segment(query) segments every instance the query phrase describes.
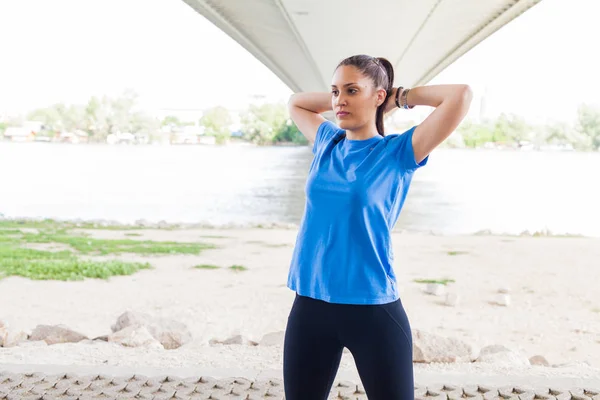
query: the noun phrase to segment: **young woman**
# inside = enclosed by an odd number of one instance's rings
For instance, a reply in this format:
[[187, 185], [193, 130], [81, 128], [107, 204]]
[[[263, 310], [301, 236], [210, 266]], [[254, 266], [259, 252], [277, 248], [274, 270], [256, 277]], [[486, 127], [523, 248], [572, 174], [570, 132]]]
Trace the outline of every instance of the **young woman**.
[[[408, 400], [414, 397], [411, 329], [397, 289], [390, 232], [397, 220], [415, 171], [427, 163], [430, 152], [452, 133], [467, 113], [473, 95], [468, 85], [441, 85], [393, 89], [394, 75], [393, 67], [387, 59], [356, 55], [343, 60], [334, 71], [330, 93], [297, 93], [290, 98], [289, 109], [292, 119], [309, 141], [314, 142], [312, 150], [314, 155], [306, 185], [306, 206], [289, 270], [288, 287], [297, 293], [289, 315], [284, 344], [284, 381], [286, 400], [326, 400], [337, 372], [344, 347], [352, 353], [368, 398], [372, 400]], [[434, 111], [419, 125], [401, 134], [384, 135], [383, 115], [396, 107], [407, 109], [420, 105], [435, 107]], [[337, 126], [319, 114], [332, 110], [336, 114]]]

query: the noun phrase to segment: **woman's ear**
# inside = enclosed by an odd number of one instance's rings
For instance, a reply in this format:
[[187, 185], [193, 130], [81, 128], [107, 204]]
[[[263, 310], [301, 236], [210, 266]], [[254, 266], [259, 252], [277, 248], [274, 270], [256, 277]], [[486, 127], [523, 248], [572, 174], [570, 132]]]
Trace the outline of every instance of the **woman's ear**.
[[387, 93], [385, 89], [378, 89], [377, 92], [377, 105], [378, 107], [382, 105], [385, 101]]

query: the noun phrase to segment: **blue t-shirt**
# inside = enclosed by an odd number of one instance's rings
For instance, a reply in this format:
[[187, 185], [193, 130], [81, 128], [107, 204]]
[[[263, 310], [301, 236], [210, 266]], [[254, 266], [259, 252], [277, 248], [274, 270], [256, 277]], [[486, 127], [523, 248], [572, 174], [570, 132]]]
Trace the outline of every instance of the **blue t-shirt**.
[[301, 295], [332, 303], [353, 304], [384, 304], [397, 300], [399, 296], [393, 266], [393, 253], [390, 233], [397, 220], [406, 197], [414, 171], [427, 163], [428, 157], [416, 164], [412, 143], [414, 127], [402, 134], [379, 135], [365, 140], [347, 140], [345, 131], [328, 120], [319, 126], [313, 148], [314, 155], [306, 182], [306, 206], [297, 237], [289, 272], [287, 286]]

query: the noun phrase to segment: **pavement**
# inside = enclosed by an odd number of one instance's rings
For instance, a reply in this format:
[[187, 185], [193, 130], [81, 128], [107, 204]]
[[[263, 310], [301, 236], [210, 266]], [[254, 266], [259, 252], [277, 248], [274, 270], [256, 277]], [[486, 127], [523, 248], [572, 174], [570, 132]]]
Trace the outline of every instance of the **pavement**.
[[[180, 368], [50, 365], [0, 364], [0, 400], [7, 399], [31, 400], [154, 399], [259, 400], [285, 400], [281, 370], [256, 371], [228, 369]], [[487, 375], [483, 376], [415, 371], [415, 399], [434, 400], [600, 400], [600, 379], [575, 378]], [[356, 373], [338, 372], [329, 399], [346, 400], [365, 400], [367, 397]]]

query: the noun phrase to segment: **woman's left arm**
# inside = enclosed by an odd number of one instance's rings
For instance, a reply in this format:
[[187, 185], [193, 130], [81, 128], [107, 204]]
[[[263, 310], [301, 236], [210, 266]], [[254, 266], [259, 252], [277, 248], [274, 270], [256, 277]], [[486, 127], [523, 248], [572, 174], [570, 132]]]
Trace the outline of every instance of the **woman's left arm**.
[[406, 101], [408, 105], [425, 105], [435, 107], [435, 109], [424, 121], [417, 126], [413, 134], [412, 141], [415, 157], [415, 162], [420, 163], [434, 149], [446, 139], [457, 127], [466, 115], [469, 109], [472, 98], [472, 89], [467, 85], [432, 85], [412, 88], [408, 93]]
[[406, 98], [406, 103], [410, 106], [417, 106], [422, 105], [435, 107], [434, 111], [421, 123], [416, 128], [412, 137], [412, 143], [416, 162], [419, 163], [426, 158], [429, 153], [445, 140], [456, 128], [467, 114], [472, 98], [472, 89], [467, 85], [457, 84], [455, 85], [439, 85], [421, 86], [410, 89]]

